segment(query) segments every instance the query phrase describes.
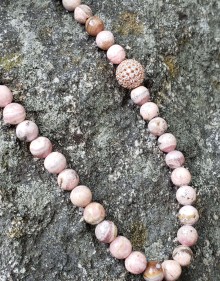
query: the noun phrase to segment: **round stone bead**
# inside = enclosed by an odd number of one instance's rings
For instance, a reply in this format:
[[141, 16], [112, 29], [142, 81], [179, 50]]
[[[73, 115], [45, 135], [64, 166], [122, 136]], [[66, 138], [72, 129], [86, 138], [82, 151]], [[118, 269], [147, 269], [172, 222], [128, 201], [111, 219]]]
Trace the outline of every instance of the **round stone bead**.
[[119, 45], [115, 44], [116, 45], [112, 45], [108, 50], [107, 53], [107, 57], [112, 64], [120, 64], [126, 57], [126, 53], [123, 47]]
[[196, 200], [196, 193], [195, 189], [190, 186], [182, 186], [177, 190], [176, 194], [176, 198], [178, 202], [182, 205], [192, 205]]
[[160, 150], [166, 153], [167, 153], [174, 150], [176, 147], [177, 143], [176, 139], [174, 135], [170, 133], [166, 133], [162, 135], [158, 138], [158, 145]]
[[3, 113], [3, 119], [5, 123], [5, 124], [9, 124], [16, 125], [20, 123], [25, 120], [26, 114], [25, 110], [23, 106], [17, 103], [10, 103], [4, 108]]
[[37, 138], [39, 133], [39, 131], [38, 127], [34, 122], [27, 120], [26, 120], [22, 122], [16, 127], [16, 134], [17, 138], [23, 141], [30, 142]]
[[47, 138], [42, 136], [37, 138], [30, 143], [30, 148], [29, 148], [32, 155], [37, 158], [45, 158], [51, 153], [52, 149], [52, 144], [50, 140]]
[[143, 104], [140, 109], [140, 114], [144, 120], [149, 121], [155, 117], [157, 117], [159, 113], [159, 109], [157, 105], [155, 103], [151, 102], [147, 102]]
[[133, 89], [141, 85], [141, 84], [144, 80], [144, 69], [142, 65], [140, 63], [133, 59], [129, 59], [122, 61], [119, 65], [116, 70], [116, 78], [119, 84], [123, 87], [129, 89]]
[[80, 5], [75, 8], [74, 13], [74, 17], [76, 21], [82, 24], [85, 24], [87, 19], [91, 17], [92, 17], [93, 14], [91, 8], [89, 6], [82, 4], [84, 5]]
[[68, 190], [69, 191], [73, 189], [78, 185], [79, 181], [79, 177], [75, 170], [71, 169], [65, 169], [59, 174], [57, 179], [59, 187], [64, 190]]
[[85, 207], [83, 215], [84, 220], [88, 223], [92, 225], [95, 225], [99, 223], [104, 220], [106, 213], [105, 215], [105, 210], [103, 206], [100, 204], [96, 202], [92, 202]]
[[0, 85], [0, 107], [4, 107], [12, 102], [13, 98], [13, 97], [12, 93], [8, 87], [4, 85]]
[[184, 225], [178, 230], [177, 234], [177, 238], [178, 242], [184, 246], [186, 246], [190, 247], [196, 244], [198, 240], [198, 234], [195, 228], [189, 225]]
[[167, 260], [163, 262], [162, 265], [164, 272], [164, 277], [166, 281], [177, 281], [180, 276], [182, 272], [181, 266], [180, 265], [177, 261], [173, 260]]
[[114, 34], [113, 36], [112, 32], [108, 31], [101, 31], [101, 33], [100, 31], [96, 37], [96, 43], [99, 48], [103, 50], [108, 50], [114, 43], [115, 39], [114, 38]]
[[44, 166], [46, 170], [50, 173], [54, 174], [58, 174], [62, 172], [65, 168], [67, 164], [66, 159], [64, 155], [58, 152], [52, 152], [45, 158], [44, 162]]
[[84, 208], [85, 207], [89, 204], [91, 203], [92, 199], [92, 193], [88, 187], [83, 185], [81, 185], [76, 187], [71, 191], [70, 198], [70, 199], [73, 205]]
[[75, 8], [81, 4], [81, 0], [62, 0], [62, 3], [65, 9], [69, 11], [74, 11]]
[[92, 36], [97, 36], [98, 33], [104, 30], [104, 24], [102, 20], [98, 17], [97, 16], [93, 16], [87, 19], [85, 27], [88, 34]]
[[189, 171], [185, 168], [184, 167], [180, 167], [175, 169], [174, 169], [172, 173], [171, 174], [171, 179], [174, 185], [179, 186], [188, 185], [191, 181], [191, 175]]
[[150, 100], [150, 94], [147, 88], [143, 86], [140, 86], [136, 88], [131, 91], [131, 98], [134, 103], [140, 106], [146, 103]]
[[164, 279], [164, 275], [163, 271], [162, 266], [158, 261], [151, 261], [147, 263], [147, 267], [145, 271], [143, 276], [145, 281], [162, 281]]
[[166, 132], [168, 125], [167, 127], [167, 123], [163, 118], [157, 117], [155, 118], [153, 118], [148, 124], [148, 129], [151, 134], [155, 136], [160, 136], [165, 133], [165, 130]]
[[96, 238], [101, 242], [106, 243], [111, 243], [117, 236], [117, 228], [115, 224], [112, 221], [104, 220], [96, 226], [95, 231]]
[[184, 206], [179, 210], [178, 217], [181, 223], [181, 224], [188, 225], [194, 225], [199, 219], [199, 215], [197, 209], [192, 206], [188, 205], [186, 206]]
[[127, 258], [130, 255], [132, 251], [132, 247], [131, 243], [126, 237], [122, 236], [118, 236], [112, 243], [111, 241], [110, 248], [110, 252], [112, 256], [118, 259], [123, 259]]
[[182, 153], [182, 152], [175, 150], [174, 150], [170, 152], [166, 155], [165, 160], [166, 164], [169, 168], [174, 169], [181, 167], [185, 162], [185, 158], [183, 154]]
[[191, 249], [189, 247], [183, 246], [179, 246], [174, 249], [173, 254], [172, 256], [174, 260], [178, 262], [181, 266], [186, 266], [190, 265], [191, 261], [193, 257], [193, 253]]
[[142, 253], [138, 251], [133, 251], [125, 260], [125, 268], [131, 273], [136, 275], [139, 274], [143, 273], [146, 268], [147, 264], [146, 256]]

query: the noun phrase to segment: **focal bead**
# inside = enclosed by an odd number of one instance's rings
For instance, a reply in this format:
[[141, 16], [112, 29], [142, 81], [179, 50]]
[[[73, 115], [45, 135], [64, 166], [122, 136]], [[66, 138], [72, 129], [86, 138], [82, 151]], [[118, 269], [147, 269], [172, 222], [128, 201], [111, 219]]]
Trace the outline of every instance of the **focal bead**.
[[178, 262], [181, 266], [186, 266], [190, 265], [191, 261], [193, 257], [193, 253], [191, 249], [189, 247], [183, 246], [180, 245], [174, 249], [173, 254], [172, 256], [174, 260]]
[[155, 118], [153, 118], [148, 124], [148, 129], [151, 134], [155, 136], [160, 136], [166, 132], [168, 125], [167, 127], [167, 123], [163, 118], [157, 117]]
[[120, 64], [126, 57], [126, 53], [123, 47], [119, 45], [115, 44], [116, 45], [112, 45], [108, 50], [107, 53], [107, 57], [111, 63], [116, 64]]
[[105, 210], [103, 206], [100, 204], [96, 202], [92, 202], [85, 207], [83, 215], [84, 220], [88, 223], [92, 225], [95, 225], [99, 223], [104, 220], [106, 213], [105, 215]]
[[182, 272], [181, 266], [180, 265], [177, 261], [173, 260], [167, 260], [163, 262], [162, 265], [164, 273], [164, 277], [166, 281], [177, 281], [180, 276]]
[[199, 215], [197, 209], [195, 207], [188, 205], [187, 206], [183, 206], [179, 211], [178, 213], [178, 217], [181, 223], [181, 224], [188, 225], [194, 225], [199, 219]]
[[114, 40], [114, 35], [109, 31], [104, 31], [106, 30], [99, 32], [97, 36], [96, 37], [96, 43], [99, 48], [103, 50], [107, 50], [114, 44], [115, 38]]
[[52, 152], [45, 158], [44, 162], [44, 166], [46, 170], [50, 173], [54, 174], [58, 174], [62, 172], [66, 167], [67, 164], [66, 159], [64, 155], [58, 152]]
[[104, 30], [104, 24], [102, 20], [98, 17], [97, 16], [93, 16], [89, 18], [88, 18], [86, 22], [86, 25], [85, 25], [87, 33], [92, 36], [97, 36], [98, 33]]
[[166, 155], [165, 160], [166, 164], [169, 168], [174, 169], [181, 167], [185, 162], [185, 158], [183, 154], [182, 153], [182, 152], [175, 150], [174, 150], [170, 152]]
[[47, 138], [42, 136], [37, 138], [30, 143], [30, 148], [29, 148], [32, 155], [37, 158], [46, 158], [52, 151], [52, 144], [50, 140]]
[[149, 261], [147, 264], [146, 270], [145, 270], [143, 275], [144, 279], [144, 280], [149, 281], [162, 281], [164, 279], [164, 275], [163, 271], [162, 266], [158, 261]]
[[176, 147], [177, 143], [176, 139], [174, 135], [170, 133], [166, 133], [162, 135], [158, 138], [158, 145], [160, 150], [167, 153], [174, 150]]
[[74, 11], [75, 8], [81, 4], [81, 0], [62, 0], [62, 3], [65, 9], [69, 11]]
[[17, 138], [23, 141], [30, 142], [37, 138], [38, 134], [39, 134], [39, 130], [37, 125], [33, 122], [29, 120], [26, 120], [18, 124], [18, 126], [16, 128], [16, 134]]
[[6, 106], [3, 111], [3, 119], [5, 123], [5, 124], [9, 124], [16, 125], [20, 123], [25, 120], [26, 114], [25, 110], [23, 106], [17, 103], [11, 103], [7, 105]]
[[71, 191], [70, 197], [70, 201], [71, 199], [72, 204], [78, 207], [84, 208], [91, 203], [92, 199], [92, 193], [90, 189], [87, 186], [81, 185], [76, 187]]
[[176, 194], [176, 198], [178, 202], [182, 205], [192, 205], [196, 200], [196, 193], [195, 189], [190, 186], [182, 186], [177, 190]]
[[74, 17], [76, 21], [82, 24], [85, 24], [87, 19], [91, 17], [92, 17], [92, 11], [90, 7], [86, 5], [83, 4], [78, 6], [75, 9], [74, 13]]
[[140, 106], [146, 103], [150, 100], [150, 94], [147, 88], [143, 86], [140, 86], [136, 88], [131, 91], [131, 98], [134, 103]]
[[125, 268], [131, 273], [136, 275], [139, 274], [143, 273], [146, 268], [147, 264], [146, 256], [142, 253], [137, 251], [133, 251], [125, 260]]
[[147, 102], [143, 104], [140, 109], [140, 114], [144, 120], [149, 121], [155, 117], [157, 117], [159, 114], [159, 109], [157, 105], [155, 103], [151, 102]]
[[12, 93], [8, 87], [4, 85], [0, 85], [0, 107], [2, 107], [2, 108], [11, 103], [13, 99], [13, 97]]
[[117, 228], [115, 224], [112, 221], [104, 220], [96, 226], [95, 231], [96, 238], [101, 242], [106, 243], [111, 243], [117, 236]]
[[61, 189], [70, 191], [71, 190], [75, 188], [78, 185], [79, 181], [79, 177], [75, 170], [71, 169], [65, 169], [58, 175], [58, 179], [57, 180], [59, 185]]
[[180, 167], [173, 170], [173, 171], [171, 175], [171, 179], [174, 185], [178, 186], [182, 186], [187, 185], [191, 182], [191, 175], [189, 171], [185, 168], [184, 167]]
[[119, 236], [111, 242], [110, 247], [110, 252], [112, 256], [118, 259], [124, 259], [128, 257], [131, 254], [132, 248], [131, 242], [125, 237], [123, 236]]
[[196, 243], [198, 239], [198, 234], [195, 228], [189, 225], [184, 225], [178, 230], [177, 234], [177, 238], [178, 242], [184, 246], [186, 246], [190, 247], [196, 244]]

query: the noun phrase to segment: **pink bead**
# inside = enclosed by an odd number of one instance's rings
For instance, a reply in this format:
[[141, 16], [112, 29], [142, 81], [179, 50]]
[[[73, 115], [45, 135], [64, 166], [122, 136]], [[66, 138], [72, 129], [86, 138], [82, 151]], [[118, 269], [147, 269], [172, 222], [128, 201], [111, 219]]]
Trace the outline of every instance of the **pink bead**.
[[186, 206], [184, 206], [179, 210], [178, 217], [181, 223], [181, 224], [188, 225], [194, 225], [199, 219], [199, 215], [197, 209], [192, 206], [188, 205]]
[[30, 148], [29, 148], [32, 155], [37, 158], [45, 158], [51, 153], [52, 149], [52, 144], [48, 138], [44, 137], [38, 137], [37, 139], [33, 140], [30, 144]]
[[164, 280], [164, 273], [162, 267], [162, 265], [157, 261], [150, 261], [147, 263], [147, 267], [143, 275], [145, 281], [160, 281]]
[[186, 266], [190, 265], [191, 261], [193, 257], [193, 253], [191, 249], [189, 247], [183, 246], [179, 246], [174, 249], [173, 254], [172, 256], [174, 260], [178, 262], [181, 266]]
[[65, 9], [69, 11], [74, 11], [75, 8], [81, 4], [81, 0], [62, 0], [62, 3]]
[[181, 167], [174, 169], [171, 175], [171, 179], [174, 185], [179, 186], [188, 185], [191, 181], [191, 175], [189, 171], [185, 168], [184, 167]]
[[196, 200], [196, 193], [195, 189], [190, 186], [183, 186], [179, 188], [176, 193], [176, 198], [178, 202], [182, 205], [192, 205]]
[[154, 118], [149, 122], [148, 126], [149, 132], [155, 136], [160, 136], [165, 133], [165, 130], [166, 132], [168, 125], [167, 127], [167, 123], [163, 118], [157, 117], [155, 118]]
[[79, 181], [79, 177], [75, 170], [71, 169], [65, 169], [58, 175], [58, 179], [57, 179], [59, 187], [64, 190], [68, 190], [69, 191], [73, 189], [78, 185]]
[[96, 226], [95, 233], [96, 237], [100, 242], [107, 243], [111, 243], [117, 236], [117, 228], [115, 224], [111, 221], [104, 220]]
[[176, 147], [177, 143], [176, 139], [174, 135], [170, 133], [166, 133], [162, 135], [158, 138], [158, 145], [161, 151], [168, 153], [169, 152], [173, 151]]
[[167, 260], [163, 262], [162, 265], [164, 272], [164, 277], [166, 281], [177, 281], [180, 276], [182, 272], [181, 266], [180, 265], [177, 261], [173, 260]]
[[96, 202], [92, 202], [85, 207], [83, 215], [84, 220], [88, 223], [92, 225], [95, 225], [99, 223], [104, 220], [106, 213], [105, 215], [105, 210], [103, 206], [100, 204]]
[[24, 120], [26, 116], [26, 114], [25, 110], [23, 106], [17, 103], [10, 103], [4, 108], [3, 113], [3, 117], [4, 121], [6, 124], [10, 124], [14, 125], [18, 124]]
[[157, 117], [159, 113], [159, 109], [157, 105], [155, 103], [151, 102], [147, 102], [143, 104], [140, 109], [140, 114], [143, 118], [144, 120], [149, 121], [155, 117]]
[[97, 46], [103, 50], [108, 50], [114, 43], [115, 39], [114, 38], [114, 34], [113, 36], [112, 32], [108, 31], [101, 31], [101, 33], [100, 31], [96, 37], [96, 42]]
[[118, 259], [124, 259], [128, 257], [131, 254], [132, 248], [131, 242], [125, 237], [123, 236], [118, 236], [112, 243], [111, 241], [110, 248], [110, 252], [112, 256]]
[[145, 255], [142, 253], [137, 251], [133, 251], [125, 260], [125, 267], [127, 270], [128, 271], [133, 274], [140, 274], [144, 272], [146, 268], [147, 264], [147, 261]]
[[107, 57], [111, 63], [116, 64], [120, 64], [124, 59], [125, 61], [126, 55], [126, 53], [123, 47], [119, 45], [115, 44], [116, 45], [112, 45], [108, 50], [107, 53]]
[[30, 142], [37, 138], [37, 137], [39, 133], [38, 127], [34, 122], [27, 120], [26, 120], [22, 122], [16, 127], [16, 134], [17, 138], [23, 141]]
[[0, 85], [0, 107], [4, 107], [12, 102], [13, 98], [13, 97], [12, 93], [8, 87], [4, 85]]
[[182, 244], [183, 246], [187, 246], [189, 247], [195, 245], [198, 240], [198, 234], [195, 228], [189, 225], [184, 225], [178, 230], [177, 235], [177, 239], [181, 245]]
[[90, 7], [86, 5], [80, 5], [76, 7], [74, 13], [74, 17], [76, 21], [82, 24], [85, 24], [86, 20], [93, 15], [92, 11]]
[[84, 208], [85, 207], [90, 203], [91, 203], [92, 199], [92, 194], [90, 190], [87, 186], [81, 185], [76, 187], [71, 191], [70, 195], [70, 199], [73, 205]]
[[182, 152], [175, 150], [174, 150], [170, 152], [166, 155], [165, 160], [166, 163], [169, 168], [174, 169], [181, 167], [185, 162], [185, 158], [183, 154], [182, 153]]
[[54, 174], [58, 174], [62, 172], [65, 168], [67, 164], [66, 159], [63, 154], [62, 154], [58, 152], [52, 152], [45, 158], [44, 162], [44, 166], [46, 170], [50, 173]]
[[134, 103], [141, 106], [142, 105], [146, 103], [150, 100], [150, 94], [147, 88], [143, 86], [140, 86], [136, 88], [131, 91], [131, 98]]

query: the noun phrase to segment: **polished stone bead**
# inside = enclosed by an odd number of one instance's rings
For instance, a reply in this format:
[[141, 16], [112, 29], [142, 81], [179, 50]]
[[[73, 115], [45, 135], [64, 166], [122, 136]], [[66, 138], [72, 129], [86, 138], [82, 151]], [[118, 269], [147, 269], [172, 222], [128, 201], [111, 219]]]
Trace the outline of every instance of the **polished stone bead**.
[[147, 264], [146, 270], [145, 270], [143, 275], [144, 279], [144, 280], [149, 281], [162, 281], [164, 279], [164, 275], [163, 271], [162, 266], [158, 261], [149, 261]]

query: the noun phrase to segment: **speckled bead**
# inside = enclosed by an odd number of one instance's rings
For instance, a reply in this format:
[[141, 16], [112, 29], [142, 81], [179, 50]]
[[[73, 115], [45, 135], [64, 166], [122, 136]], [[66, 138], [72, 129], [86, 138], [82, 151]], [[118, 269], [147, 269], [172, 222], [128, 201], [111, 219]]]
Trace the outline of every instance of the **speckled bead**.
[[190, 247], [196, 244], [198, 240], [198, 234], [195, 228], [189, 225], [184, 225], [178, 230], [177, 235], [177, 239], [181, 245]]
[[187, 206], [183, 206], [179, 211], [178, 213], [178, 217], [181, 223], [181, 224], [188, 225], [194, 225], [199, 219], [199, 215], [197, 209], [195, 207], [188, 205]]
[[74, 11], [75, 8], [81, 4], [81, 0], [62, 0], [62, 3], [65, 9], [69, 11]]
[[140, 108], [140, 114], [144, 120], [149, 121], [155, 117], [157, 117], [159, 114], [159, 109], [157, 105], [155, 103], [151, 102], [147, 102], [143, 104]]
[[124, 259], [128, 257], [131, 253], [132, 251], [132, 247], [131, 243], [126, 237], [122, 236], [118, 236], [112, 243], [111, 241], [110, 248], [110, 252], [112, 256], [118, 259]]
[[172, 256], [174, 260], [178, 262], [181, 266], [189, 266], [193, 257], [193, 253], [191, 249], [189, 247], [183, 246], [180, 245], [174, 249], [173, 254]]
[[13, 97], [12, 93], [8, 87], [4, 85], [0, 85], [0, 107], [2, 107], [2, 108], [11, 103], [13, 99]]
[[117, 236], [117, 228], [115, 224], [112, 221], [104, 220], [96, 226], [95, 231], [96, 238], [101, 242], [106, 243], [111, 243]]
[[23, 106], [17, 103], [11, 103], [7, 105], [6, 106], [3, 111], [3, 119], [5, 123], [5, 124], [9, 124], [16, 125], [20, 123], [25, 120], [26, 114], [25, 110]]
[[164, 277], [166, 281], [177, 281], [180, 276], [182, 272], [181, 266], [180, 265], [177, 261], [173, 260], [167, 260], [163, 262], [162, 265], [164, 272]]
[[45, 158], [51, 153], [52, 149], [52, 144], [50, 140], [47, 138], [42, 136], [37, 138], [30, 143], [30, 148], [29, 148], [32, 155], [37, 158]]
[[113, 45], [115, 41], [114, 36], [112, 33], [112, 32], [104, 30], [104, 31], [99, 32], [97, 36], [96, 37], [96, 43], [99, 48], [103, 50], [107, 50]]
[[160, 136], [166, 132], [168, 125], [167, 127], [167, 123], [163, 118], [157, 117], [155, 118], [153, 118], [148, 124], [148, 129], [151, 134], [155, 136]]
[[150, 95], [149, 91], [146, 87], [142, 86], [140, 86], [136, 88], [131, 91], [131, 95], [130, 95], [133, 102], [138, 105], [140, 106], [146, 103], [150, 100]]
[[78, 6], [77, 6], [74, 11], [74, 17], [76, 21], [82, 24], [85, 24], [87, 19], [91, 17], [92, 17], [93, 14], [91, 8], [88, 6], [83, 4]]
[[97, 36], [98, 33], [104, 30], [104, 24], [102, 20], [98, 17], [97, 16], [93, 16], [87, 19], [85, 27], [88, 34], [92, 36]]
[[146, 256], [142, 253], [138, 251], [133, 251], [125, 260], [125, 268], [131, 273], [136, 275], [139, 274], [143, 273], [146, 268], [147, 264]]
[[65, 190], [69, 191], [73, 189], [78, 185], [79, 181], [79, 177], [75, 170], [71, 169], [65, 169], [59, 174], [57, 179], [59, 187], [64, 190]]
[[164, 279], [164, 275], [163, 271], [162, 266], [158, 261], [150, 261], [147, 263], [147, 267], [145, 271], [144, 272], [143, 276], [145, 281], [162, 281]]
[[166, 133], [162, 135], [158, 138], [158, 145], [160, 150], [166, 153], [167, 153], [174, 150], [176, 147], [177, 143], [176, 139], [174, 135], [170, 133]]
[[52, 152], [45, 158], [44, 162], [44, 166], [46, 170], [50, 173], [54, 174], [58, 174], [60, 173], [66, 168], [67, 164], [66, 159], [64, 155], [58, 152]]
[[84, 208], [91, 203], [92, 199], [92, 193], [88, 187], [83, 185], [81, 185], [76, 187], [71, 191], [70, 198], [70, 199], [73, 205]]
[[126, 53], [123, 47], [119, 45], [115, 44], [116, 45], [112, 45], [108, 50], [107, 53], [107, 57], [109, 61], [113, 64], [120, 64], [124, 59], [125, 61], [126, 55]]
[[92, 202], [85, 207], [83, 215], [84, 220], [88, 223], [92, 225], [95, 225], [99, 223], [104, 220], [106, 213], [105, 215], [105, 210], [103, 206], [100, 204], [96, 202]]
[[129, 89], [133, 89], [141, 85], [141, 84], [144, 80], [144, 69], [142, 65], [140, 63], [133, 59], [129, 59], [122, 61], [119, 65], [116, 70], [116, 78], [119, 84], [123, 87]]
[[22, 122], [16, 127], [16, 134], [17, 138], [23, 141], [30, 142], [37, 138], [39, 133], [39, 130], [37, 125], [33, 122], [29, 120], [26, 120]]
[[196, 200], [196, 193], [195, 189], [190, 186], [182, 186], [177, 190], [176, 194], [176, 198], [178, 202], [182, 205], [192, 205]]
[[174, 169], [181, 167], [185, 162], [185, 158], [183, 154], [182, 153], [182, 152], [175, 150], [174, 150], [170, 152], [166, 155], [165, 160], [166, 164], [169, 168]]
[[191, 175], [189, 171], [185, 168], [184, 167], [181, 167], [174, 169], [172, 173], [171, 174], [171, 179], [174, 185], [178, 186], [182, 186], [187, 185], [191, 182]]

